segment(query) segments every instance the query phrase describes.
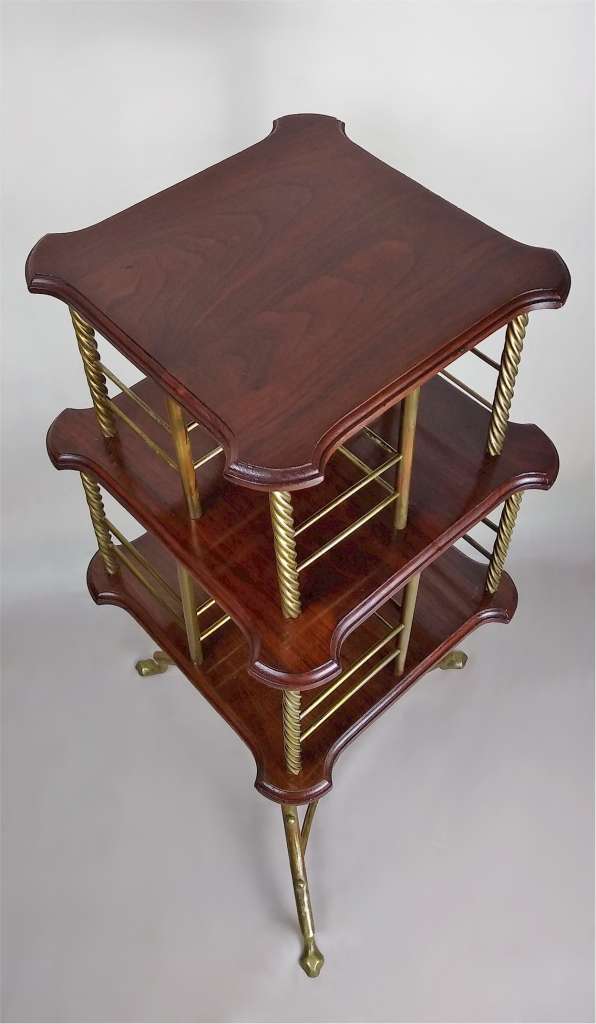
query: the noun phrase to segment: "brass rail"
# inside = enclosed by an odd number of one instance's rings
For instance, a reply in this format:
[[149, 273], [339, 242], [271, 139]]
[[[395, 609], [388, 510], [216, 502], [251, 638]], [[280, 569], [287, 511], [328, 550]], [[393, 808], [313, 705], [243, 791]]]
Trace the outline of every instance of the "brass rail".
[[501, 514], [499, 525], [487, 574], [486, 589], [489, 594], [494, 594], [498, 588], [501, 579], [517, 516], [524, 492], [519, 491], [510, 496], [506, 501]]
[[500, 454], [503, 448], [508, 423], [511, 404], [521, 357], [526, 330], [529, 318], [527, 314], [521, 313], [510, 322], [507, 327], [505, 341], [498, 378], [493, 401], [491, 421], [489, 427], [487, 450], [489, 454], [494, 456]]
[[116, 436], [117, 429], [110, 410], [106, 381], [101, 370], [101, 364], [94, 330], [88, 322], [73, 308], [69, 307], [70, 314], [95, 412], [101, 432], [107, 439]]

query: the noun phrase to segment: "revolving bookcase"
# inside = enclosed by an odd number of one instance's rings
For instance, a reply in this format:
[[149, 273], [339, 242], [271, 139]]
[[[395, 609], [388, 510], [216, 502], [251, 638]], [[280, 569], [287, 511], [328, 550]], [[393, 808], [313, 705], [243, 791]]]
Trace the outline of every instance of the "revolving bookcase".
[[[56, 296], [68, 305], [92, 400], [92, 408], [63, 410], [49, 430], [47, 445], [54, 466], [79, 471], [99, 549], [88, 569], [92, 599], [128, 610], [160, 649], [136, 664], [141, 676], [164, 672], [173, 662], [244, 740], [256, 758], [256, 789], [281, 805], [298, 916], [304, 943], [301, 966], [316, 977], [324, 960], [317, 947], [305, 865], [307, 843], [317, 801], [331, 788], [333, 763], [341, 750], [431, 668], [463, 668], [467, 657], [455, 645], [482, 622], [510, 622], [518, 597], [504, 564], [524, 489], [549, 489], [558, 473], [557, 451], [538, 427], [510, 422], [510, 408], [530, 312], [564, 304], [571, 284], [566, 266], [554, 251], [519, 244], [453, 206], [350, 142], [340, 121], [317, 114], [279, 118], [266, 140], [90, 228], [42, 237], [27, 259], [28, 289]], [[446, 368], [468, 353], [495, 374], [490, 402]], [[101, 487], [132, 515], [144, 532], [131, 541], [105, 513]], [[102, 360], [95, 332], [129, 360], [138, 380], [126, 383]], [[500, 328], [506, 328], [501, 357], [495, 360], [479, 345]], [[298, 806], [307, 805], [301, 826]]]

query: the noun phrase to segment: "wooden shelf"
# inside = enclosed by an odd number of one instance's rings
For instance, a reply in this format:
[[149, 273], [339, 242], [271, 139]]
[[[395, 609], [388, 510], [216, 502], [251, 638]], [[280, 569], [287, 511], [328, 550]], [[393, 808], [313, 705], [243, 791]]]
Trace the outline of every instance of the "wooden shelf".
[[248, 487], [291, 490], [321, 481], [325, 464], [340, 443], [460, 355], [521, 312], [564, 304], [571, 284], [567, 267], [556, 253], [516, 242], [463, 212], [349, 141], [339, 120], [311, 113], [279, 118], [266, 140], [90, 228], [42, 237], [28, 257], [26, 275], [30, 291], [48, 293], [72, 305], [138, 367], [179, 401], [225, 448], [225, 477]]
[[[99, 435], [93, 410], [65, 410], [57, 419], [48, 433], [48, 450], [55, 467], [88, 471], [179, 559], [242, 629], [248, 641], [248, 671], [271, 685], [306, 688], [331, 679], [340, 672], [340, 649], [348, 634], [412, 575], [430, 563], [512, 492], [526, 488], [546, 489], [552, 485], [558, 470], [557, 453], [548, 438], [535, 426], [510, 424], [504, 452], [497, 458], [484, 454], [488, 412], [444, 380], [435, 379], [422, 388], [408, 528], [395, 534], [388, 508], [301, 575], [304, 613], [293, 622], [281, 618], [267, 496], [229, 484], [221, 476], [221, 458], [215, 458], [198, 474], [204, 510], [201, 520], [189, 521], [176, 473], [155, 456], [132, 431], [124, 427], [117, 440], [106, 443]], [[359, 471], [339, 452], [329, 464], [325, 484], [294, 494], [297, 523], [359, 477]], [[316, 537], [299, 536], [299, 548], [305, 554], [374, 504], [374, 481], [317, 525]], [[374, 466], [385, 457], [367, 436], [358, 436], [348, 446]], [[400, 408], [388, 412], [376, 425], [385, 438], [397, 442]], [[196, 459], [213, 447], [213, 440], [198, 429], [191, 433]], [[147, 380], [134, 389], [159, 410], [160, 390]], [[162, 431], [148, 416], [142, 427], [166, 445]], [[117, 400], [129, 415], [139, 415], [130, 399], [123, 395]]]
[[[117, 576], [109, 576], [98, 553], [89, 565], [88, 582], [91, 595], [98, 604], [114, 604], [128, 611], [242, 738], [254, 754], [257, 767], [256, 788], [265, 795], [280, 802], [301, 803], [316, 798], [331, 788], [333, 764], [340, 751], [462, 638], [483, 622], [509, 622], [516, 608], [517, 596], [513, 582], [505, 573], [497, 593], [491, 597], [484, 592], [484, 566], [452, 547], [422, 574], [405, 674], [397, 680], [390, 666], [379, 672], [303, 744], [303, 769], [299, 776], [289, 775], [284, 766], [281, 720], [281, 695], [277, 689], [261, 685], [245, 671], [246, 641], [231, 621], [204, 644], [205, 661], [199, 669], [189, 662], [184, 629], [161, 603], [157, 602], [125, 567]], [[374, 615], [349, 637], [341, 654], [346, 669], [387, 631]], [[133, 542], [136, 548], [175, 586], [175, 563], [156, 539], [147, 534]], [[391, 601], [382, 608], [383, 617], [397, 625], [400, 611]], [[318, 691], [305, 695], [304, 706], [318, 697]], [[436, 684], [447, 685], [444, 676]]]

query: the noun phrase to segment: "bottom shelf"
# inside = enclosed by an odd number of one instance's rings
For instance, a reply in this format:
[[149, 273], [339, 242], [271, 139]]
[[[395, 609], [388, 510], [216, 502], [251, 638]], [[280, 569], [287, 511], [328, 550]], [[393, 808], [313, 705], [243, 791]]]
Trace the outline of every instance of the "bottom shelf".
[[[342, 749], [425, 673], [430, 670], [453, 645], [483, 622], [509, 622], [515, 610], [518, 596], [510, 576], [504, 573], [497, 593], [491, 596], [485, 592], [486, 566], [451, 548], [422, 573], [405, 670], [398, 678], [392, 661], [375, 674], [327, 719], [324, 712], [362, 681], [376, 663], [372, 659], [351, 677], [344, 690], [337, 679], [333, 694], [309, 713], [309, 705], [320, 698], [326, 686], [303, 692], [304, 736], [301, 774], [294, 776], [287, 772], [284, 758], [280, 691], [252, 678], [245, 669], [248, 651], [244, 636], [231, 621], [213, 634], [205, 645], [203, 665], [197, 667], [188, 660], [186, 637], [182, 624], [124, 565], [118, 575], [109, 575], [98, 552], [91, 561], [86, 579], [95, 603], [116, 605], [128, 611], [249, 746], [257, 764], [256, 788], [267, 797], [280, 802], [303, 803], [319, 797], [331, 788], [333, 763]], [[374, 645], [379, 643], [400, 622], [399, 593], [348, 637], [341, 650], [344, 673]], [[156, 568], [173, 587], [177, 585], [175, 563], [158, 540], [147, 533], [132, 543], [135, 549]], [[388, 646], [379, 652], [377, 662], [384, 656]]]

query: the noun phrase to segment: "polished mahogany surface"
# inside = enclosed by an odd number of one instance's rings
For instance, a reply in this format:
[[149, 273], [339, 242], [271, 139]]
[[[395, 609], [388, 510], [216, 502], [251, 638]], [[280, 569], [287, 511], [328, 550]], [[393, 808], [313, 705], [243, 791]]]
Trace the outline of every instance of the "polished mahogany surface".
[[[344, 640], [353, 629], [391, 596], [412, 574], [431, 562], [514, 490], [549, 487], [557, 476], [558, 458], [551, 441], [535, 426], [510, 424], [503, 453], [495, 458], [485, 453], [489, 412], [444, 380], [436, 378], [423, 387], [420, 402], [408, 527], [396, 533], [393, 529], [391, 506], [302, 573], [303, 612], [297, 620], [284, 621], [280, 609], [267, 495], [223, 481], [221, 455], [197, 472], [204, 510], [201, 520], [190, 522], [176, 472], [163, 463], [127, 426], [119, 424], [119, 439], [106, 443], [99, 434], [93, 410], [64, 410], [48, 433], [48, 451], [57, 468], [89, 471], [192, 572], [195, 577], [240, 626], [248, 642], [243, 654], [250, 674], [274, 686], [306, 688], [333, 678], [340, 670]], [[372, 481], [355, 496], [298, 538], [298, 558], [303, 558], [388, 494]], [[338, 451], [329, 463], [324, 484], [294, 493], [297, 524], [359, 478], [360, 472]], [[115, 399], [141, 426], [167, 449], [169, 437], [125, 395]], [[354, 438], [348, 446], [371, 465], [378, 466], [388, 456], [366, 437]], [[381, 434], [395, 445], [399, 434], [400, 406], [388, 411], [375, 425]], [[163, 396], [157, 387], [147, 380], [134, 389], [161, 413]], [[213, 447], [213, 440], [198, 430], [191, 432], [195, 459]]]
[[[127, 610], [162, 648], [167, 651], [188, 678], [244, 740], [253, 753], [257, 766], [256, 788], [265, 795], [280, 802], [302, 803], [322, 795], [331, 788], [333, 763], [340, 751], [464, 636], [483, 622], [509, 622], [515, 610], [518, 596], [510, 577], [504, 573], [498, 592], [491, 597], [484, 591], [485, 567], [453, 547], [423, 573], [404, 676], [397, 680], [389, 666], [381, 671], [302, 744], [302, 770], [299, 776], [290, 775], [285, 768], [282, 738], [281, 696], [278, 690], [260, 685], [245, 671], [246, 643], [232, 622], [204, 642], [204, 663], [199, 669], [189, 662], [184, 629], [126, 568], [116, 576], [107, 575], [99, 553], [91, 561], [88, 574], [89, 589], [96, 603], [117, 605]], [[344, 647], [346, 668], [388, 631], [374, 616], [351, 635]], [[146, 535], [134, 543], [175, 587], [175, 563], [156, 539]], [[400, 620], [398, 608], [391, 602], [383, 607], [383, 615], [396, 625]], [[439, 672], [427, 685], [448, 686], [447, 677]], [[344, 691], [338, 689], [320, 710], [326, 710]], [[316, 690], [303, 696], [303, 707], [319, 695]]]
[[293, 489], [321, 481], [325, 464], [339, 443], [394, 404], [399, 398], [519, 312], [563, 304], [569, 289], [569, 273], [554, 251], [523, 245], [488, 227], [366, 152], [346, 137], [340, 120], [311, 113], [279, 118], [268, 138], [248, 149], [90, 228], [43, 237], [30, 254], [26, 274], [30, 291], [49, 293], [73, 305], [134, 363], [181, 402], [225, 447], [225, 477], [251, 487]]

